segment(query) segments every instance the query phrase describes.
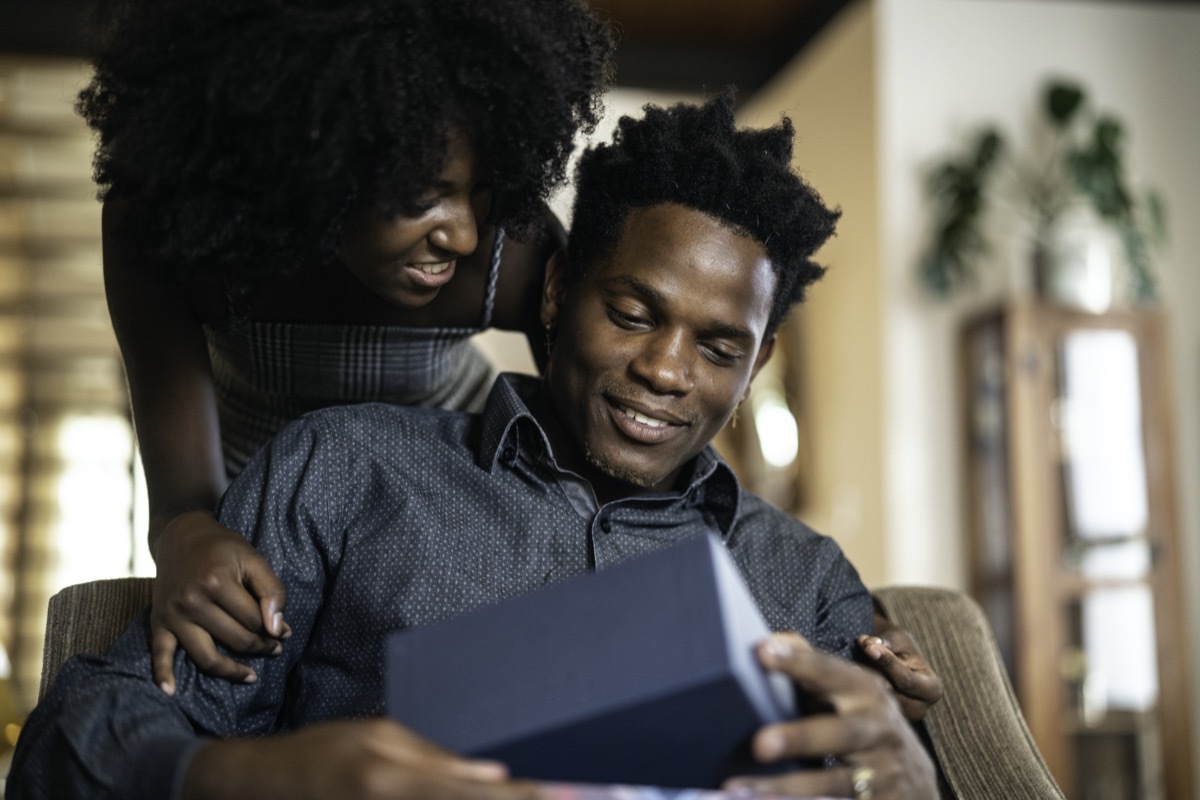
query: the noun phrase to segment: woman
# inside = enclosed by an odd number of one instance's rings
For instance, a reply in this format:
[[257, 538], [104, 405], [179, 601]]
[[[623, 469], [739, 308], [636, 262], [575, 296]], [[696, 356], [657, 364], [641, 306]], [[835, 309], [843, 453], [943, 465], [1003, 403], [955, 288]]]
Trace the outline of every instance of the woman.
[[491, 372], [466, 339], [487, 326], [524, 331], [542, 353], [537, 311], [543, 265], [560, 232], [542, 201], [563, 175], [576, 130], [596, 124], [612, 44], [607, 31], [579, 0], [133, 0], [116, 15], [78, 108], [99, 136], [95, 173], [104, 203], [104, 272], [111, 316], [125, 363], [150, 501], [150, 547], [159, 568], [152, 613], [155, 679], [173, 692], [172, 660], [180, 644], [206, 672], [250, 683], [254, 672], [217, 651], [214, 640], [240, 653], [273, 653], [288, 630], [281, 616], [285, 594], [271, 570], [238, 534], [218, 526], [211, 513], [229, 480], [272, 433], [303, 412], [326, 405], [373, 400], [472, 409], [485, 397]]

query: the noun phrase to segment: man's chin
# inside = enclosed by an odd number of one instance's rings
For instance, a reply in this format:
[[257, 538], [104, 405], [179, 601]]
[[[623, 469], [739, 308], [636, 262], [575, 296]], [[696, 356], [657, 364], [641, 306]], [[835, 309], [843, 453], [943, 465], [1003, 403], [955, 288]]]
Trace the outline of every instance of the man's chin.
[[662, 477], [648, 474], [644, 471], [634, 469], [597, 456], [589, 449], [584, 453], [589, 463], [607, 477], [640, 489], [652, 489], [661, 483]]

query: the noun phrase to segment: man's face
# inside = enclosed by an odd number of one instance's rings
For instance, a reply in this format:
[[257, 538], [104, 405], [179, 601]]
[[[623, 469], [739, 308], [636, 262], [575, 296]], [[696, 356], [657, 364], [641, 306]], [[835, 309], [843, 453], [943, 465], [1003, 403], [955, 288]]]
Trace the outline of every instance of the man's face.
[[763, 343], [775, 282], [771, 264], [762, 245], [707, 214], [673, 203], [632, 210], [612, 254], [591, 264], [575, 285], [564, 291], [566, 264], [552, 264], [543, 306], [543, 321], [559, 327], [548, 372], [549, 398], [563, 431], [554, 444], [559, 461], [599, 484], [631, 485], [624, 488], [658, 491], [671, 489], [682, 467], [700, 452], [726, 423], [772, 349], [773, 340]]

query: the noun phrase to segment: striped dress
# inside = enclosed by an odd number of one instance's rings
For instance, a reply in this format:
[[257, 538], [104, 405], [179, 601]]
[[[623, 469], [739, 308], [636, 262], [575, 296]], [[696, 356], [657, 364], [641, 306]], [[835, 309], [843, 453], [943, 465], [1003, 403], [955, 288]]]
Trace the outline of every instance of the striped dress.
[[309, 411], [329, 406], [372, 401], [473, 411], [481, 410], [494, 378], [494, 370], [468, 339], [491, 325], [504, 236], [502, 230], [497, 232], [488, 274], [482, 318], [478, 327], [436, 328], [372, 325], [243, 322], [229, 327], [205, 326], [216, 392], [225, 468], [232, 480], [252, 455], [286, 424]]

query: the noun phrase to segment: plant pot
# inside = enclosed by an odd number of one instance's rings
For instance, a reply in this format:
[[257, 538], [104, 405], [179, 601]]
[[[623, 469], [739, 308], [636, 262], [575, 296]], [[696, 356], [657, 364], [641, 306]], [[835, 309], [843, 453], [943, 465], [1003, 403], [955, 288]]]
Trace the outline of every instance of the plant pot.
[[1129, 271], [1119, 234], [1087, 208], [1077, 206], [1058, 216], [1036, 240], [1031, 257], [1035, 290], [1040, 299], [1050, 303], [1100, 313], [1126, 303], [1126, 288], [1121, 278]]

